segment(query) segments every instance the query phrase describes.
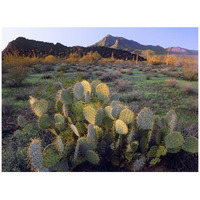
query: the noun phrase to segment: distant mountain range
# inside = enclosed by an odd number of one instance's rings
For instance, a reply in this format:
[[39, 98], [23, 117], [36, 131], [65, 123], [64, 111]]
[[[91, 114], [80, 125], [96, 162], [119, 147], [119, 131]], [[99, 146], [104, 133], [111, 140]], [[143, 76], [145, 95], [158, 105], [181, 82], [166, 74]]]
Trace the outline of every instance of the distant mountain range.
[[172, 47], [166, 48], [166, 49], [160, 46], [147, 45], [143, 45], [135, 41], [126, 39], [122, 37], [115, 37], [109, 34], [98, 42], [94, 43], [96, 44], [90, 45], [93, 47], [97, 47], [99, 46], [112, 48], [116, 49], [120, 49], [124, 50], [129, 51], [132, 53], [146, 54], [146, 50], [147, 52], [149, 50], [151, 54], [167, 54], [168, 51], [171, 54], [191, 55], [198, 55], [198, 51], [194, 50], [190, 50], [179, 47]]
[[[13, 54], [13, 52], [17, 51], [20, 56], [31, 56], [35, 55], [41, 57], [49, 55], [59, 56], [62, 57], [69, 56], [70, 53], [77, 53], [81, 56], [85, 55], [86, 54], [91, 51], [93, 52], [97, 51], [103, 58], [107, 58], [112, 56], [112, 54], [115, 59], [121, 59], [125, 60], [127, 59], [129, 60], [136, 59], [136, 54], [132, 54], [131, 52], [119, 49], [114, 49], [106, 47], [101, 46], [85, 47], [78, 46], [70, 47], [65, 46], [59, 43], [54, 44], [52, 43], [45, 42], [33, 40], [30, 40], [23, 37], [18, 37], [18, 38], [10, 42], [9, 43], [2, 53], [2, 57], [4, 58], [4, 56], [9, 54]], [[138, 60], [141, 61], [145, 61], [146, 59], [142, 58], [144, 57], [139, 56]]]
[[136, 54], [139, 53], [139, 61], [144, 61], [148, 50], [151, 55], [158, 54], [166, 54], [169, 52], [170, 54], [189, 55], [198, 55], [198, 51], [194, 50], [189, 50], [184, 48], [178, 47], [174, 47], [164, 48], [160, 46], [147, 45], [143, 45], [135, 41], [126, 39], [122, 37], [116, 37], [108, 35], [98, 42], [90, 46], [86, 47], [77, 46], [69, 47], [63, 45], [59, 43], [55, 44], [51, 43], [27, 39], [23, 37], [19, 37], [9, 43], [2, 53], [2, 57], [10, 53], [12, 54], [15, 50], [22, 56], [31, 56], [35, 55], [40, 57], [50, 55], [58, 56], [62, 57], [69, 56], [70, 53], [78, 53], [81, 57], [91, 51], [93, 52], [97, 51], [103, 58], [107, 58], [113, 55], [115, 59], [132, 60], [133, 58], [136, 59]]

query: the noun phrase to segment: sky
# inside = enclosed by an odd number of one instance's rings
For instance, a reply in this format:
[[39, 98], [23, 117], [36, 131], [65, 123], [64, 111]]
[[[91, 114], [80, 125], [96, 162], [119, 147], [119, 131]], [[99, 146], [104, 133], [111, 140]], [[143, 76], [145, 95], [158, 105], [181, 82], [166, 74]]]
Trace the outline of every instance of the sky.
[[104, 37], [109, 34], [113, 36], [118, 36], [123, 37], [127, 39], [136, 41], [144, 45], [159, 45], [165, 48], [170, 47], [180, 47], [192, 50], [198, 50], [198, 28], [162, 28], [122, 28], [95, 28], [97, 27], [89, 28], [64, 28], [66, 27], [59, 28], [57, 27], [53, 28], [49, 28], [2, 28], [2, 50], [6, 47], [9, 42], [16, 39], [18, 37], [24, 37], [28, 39], [32, 39], [40, 41], [49, 42], [56, 44], [58, 42], [66, 46], [77, 46], [75, 45], [83, 46], [87, 46], [91, 45], [100, 40]]

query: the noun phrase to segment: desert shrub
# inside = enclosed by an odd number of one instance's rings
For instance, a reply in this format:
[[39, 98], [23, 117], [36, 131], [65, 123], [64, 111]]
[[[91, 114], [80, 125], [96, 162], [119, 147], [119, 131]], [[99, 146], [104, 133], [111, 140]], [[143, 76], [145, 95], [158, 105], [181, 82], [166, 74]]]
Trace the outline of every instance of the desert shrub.
[[78, 63], [80, 58], [80, 55], [77, 53], [70, 53], [69, 57], [64, 61], [67, 63]]
[[150, 61], [152, 64], [156, 66], [156, 65], [160, 65], [164, 63], [164, 60], [162, 56], [154, 55], [155, 56], [151, 56]]
[[128, 76], [129, 75], [133, 75], [133, 68], [129, 68], [127, 71]]
[[150, 80], [151, 76], [152, 75], [148, 74], [146, 76], [146, 80]]
[[175, 66], [177, 65], [177, 60], [178, 62], [177, 57], [176, 55], [169, 55], [169, 53], [166, 57], [166, 65]]
[[[106, 84], [102, 83], [98, 80], [92, 82], [91, 85], [88, 81], [84, 80], [68, 88], [59, 90], [56, 98], [55, 113], [52, 112], [54, 120], [49, 116], [49, 109], [47, 100], [30, 97], [30, 103], [32, 110], [38, 118], [38, 126], [52, 136], [47, 146], [42, 143], [43, 141], [36, 136], [31, 142], [28, 148], [28, 158], [31, 165], [31, 170], [44, 172], [51, 171], [97, 171], [108, 170], [105, 166], [110, 166], [109, 170], [127, 171], [140, 171], [158, 164], [161, 160], [169, 155], [178, 153], [183, 151], [195, 155], [198, 151], [198, 139], [193, 137], [183, 137], [180, 132], [175, 131], [177, 118], [175, 111], [173, 110], [168, 111], [166, 115], [161, 118], [153, 113], [150, 108], [144, 108], [135, 116], [134, 112], [119, 102], [119, 94], [110, 95], [109, 89]], [[18, 135], [23, 129], [23, 120], [18, 120], [22, 130], [17, 131]]]
[[169, 68], [164, 68], [160, 70], [161, 73], [165, 75], [167, 75], [169, 72]]
[[131, 88], [131, 87], [130, 83], [122, 79], [117, 79], [115, 82], [115, 87], [116, 91], [121, 92], [125, 92], [130, 90]]
[[101, 58], [100, 54], [96, 51], [97, 52], [92, 53], [94, 52], [90, 52], [83, 56], [80, 60], [81, 63], [94, 64], [98, 63], [98, 62]]
[[96, 76], [102, 76], [103, 74], [103, 72], [99, 71], [98, 71], [94, 73]]
[[173, 78], [169, 79], [165, 81], [167, 86], [170, 87], [176, 87], [178, 83], [178, 80], [174, 79], [176, 78]]
[[59, 61], [56, 57], [52, 55], [49, 55], [45, 57], [44, 62], [46, 64], [55, 64], [59, 63]]
[[19, 100], [23, 101], [27, 101], [29, 98], [31, 92], [30, 91], [30, 90], [25, 89], [21, 89], [20, 91], [15, 94], [15, 98], [18, 102]]
[[120, 97], [120, 101], [126, 103], [131, 103], [131, 102], [140, 100], [142, 98], [142, 94], [138, 91], [134, 91], [127, 93], [123, 93]]
[[197, 95], [198, 93], [198, 89], [196, 85], [185, 83], [187, 84], [184, 84], [180, 86], [182, 91], [189, 95]]
[[198, 80], [198, 60], [190, 59], [184, 59], [182, 62], [182, 70], [184, 78], [187, 80], [193, 81]]
[[103, 74], [102, 75], [100, 78], [102, 81], [109, 82], [113, 81], [119, 78], [121, 78], [121, 73], [119, 72], [107, 72]]
[[27, 67], [22, 65], [21, 66], [19, 65], [20, 66], [13, 67], [9, 69], [9, 73], [7, 83], [6, 82], [7, 86], [12, 87], [18, 87], [22, 86], [23, 81], [24, 81], [27, 76]]
[[2, 116], [5, 118], [13, 116], [16, 112], [16, 109], [13, 102], [9, 101], [3, 101], [2, 104]]

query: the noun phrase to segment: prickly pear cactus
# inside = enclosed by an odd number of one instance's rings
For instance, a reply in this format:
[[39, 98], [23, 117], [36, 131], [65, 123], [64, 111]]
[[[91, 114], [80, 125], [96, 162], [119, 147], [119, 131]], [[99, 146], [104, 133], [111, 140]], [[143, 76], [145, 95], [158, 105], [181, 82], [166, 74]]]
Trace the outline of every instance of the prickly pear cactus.
[[[198, 142], [197, 138], [191, 137], [184, 139], [181, 133], [175, 131], [177, 118], [174, 110], [170, 110], [164, 117], [154, 116], [153, 112], [148, 108], [144, 108], [140, 111], [135, 120], [135, 113], [119, 101], [119, 94], [110, 95], [109, 87], [97, 79], [91, 83], [85, 80], [72, 85], [57, 92], [55, 103], [55, 113], [50, 110], [46, 100], [32, 97], [29, 100], [32, 110], [38, 118], [37, 124], [41, 133], [52, 134], [52, 142], [42, 149], [40, 139], [33, 139], [28, 148], [28, 154], [31, 167], [33, 171], [45, 172], [50, 171], [76, 171], [77, 167], [96, 165], [96, 170], [101, 163], [108, 162], [119, 169], [125, 169], [133, 171], [139, 171], [144, 169], [144, 166], [151, 167], [160, 162], [167, 153], [175, 153], [183, 150], [189, 153], [198, 153]], [[21, 130], [16, 131], [15, 135], [23, 135], [24, 132], [29, 132], [28, 123], [22, 116], [18, 116], [18, 122]], [[99, 169], [103, 169], [100, 165]]]

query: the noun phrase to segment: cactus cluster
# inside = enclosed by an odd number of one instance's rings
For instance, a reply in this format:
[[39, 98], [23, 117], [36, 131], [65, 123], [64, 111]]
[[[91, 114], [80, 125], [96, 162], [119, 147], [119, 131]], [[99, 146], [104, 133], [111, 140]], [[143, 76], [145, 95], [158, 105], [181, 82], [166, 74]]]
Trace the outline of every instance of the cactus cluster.
[[[70, 88], [59, 90], [56, 96], [55, 109], [55, 113], [52, 112], [47, 101], [42, 99], [37, 99], [30, 96], [30, 103], [32, 110], [38, 117], [38, 127], [42, 130], [53, 134], [54, 140], [50, 144], [45, 147], [41, 146], [42, 142], [38, 139], [33, 139], [28, 148], [29, 161], [33, 170], [42, 172], [53, 171], [71, 171], [75, 170], [77, 166], [87, 162], [88, 163], [99, 166], [103, 163], [107, 162], [118, 168], [125, 168], [132, 171], [138, 171], [146, 167], [155, 165], [161, 161], [162, 157], [169, 153], [174, 153], [183, 150], [192, 153], [198, 153], [198, 138], [190, 137], [184, 139], [180, 132], [175, 131], [177, 118], [175, 111], [171, 110], [163, 117], [156, 116], [150, 108], [143, 108], [137, 115], [126, 106], [122, 105], [119, 99], [119, 94], [115, 94], [111, 95], [108, 86], [97, 79], [91, 83], [85, 80], [70, 87]], [[18, 116], [18, 124], [23, 128], [28, 123], [22, 116]]]

